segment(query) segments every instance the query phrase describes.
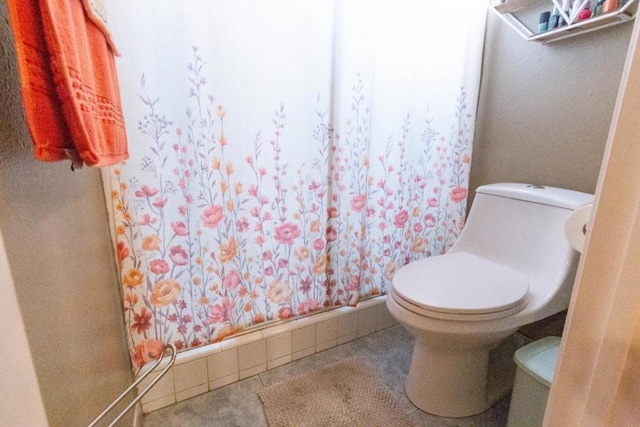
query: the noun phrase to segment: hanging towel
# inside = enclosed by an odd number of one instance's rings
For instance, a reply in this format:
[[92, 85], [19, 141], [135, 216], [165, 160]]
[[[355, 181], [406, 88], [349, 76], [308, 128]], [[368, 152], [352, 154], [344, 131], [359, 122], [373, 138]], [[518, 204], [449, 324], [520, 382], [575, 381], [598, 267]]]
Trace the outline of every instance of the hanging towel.
[[[18, 56], [26, 114], [34, 141], [36, 157], [42, 160], [52, 161], [67, 157], [79, 159], [88, 165], [101, 167], [118, 163], [128, 158], [126, 134], [122, 112], [113, 51], [106, 26], [98, 26], [85, 10], [82, 0], [9, 0], [8, 5]], [[48, 117], [40, 109], [42, 104], [51, 106]], [[72, 144], [65, 140], [61, 130], [66, 128]], [[45, 151], [57, 153], [46, 158], [37, 154]], [[37, 90], [38, 87], [46, 87], [47, 91]], [[57, 135], [61, 137], [54, 140], [50, 135]], [[64, 118], [60, 122], [60, 110]], [[43, 116], [48, 120], [36, 120]], [[39, 55], [32, 53], [38, 49]]]

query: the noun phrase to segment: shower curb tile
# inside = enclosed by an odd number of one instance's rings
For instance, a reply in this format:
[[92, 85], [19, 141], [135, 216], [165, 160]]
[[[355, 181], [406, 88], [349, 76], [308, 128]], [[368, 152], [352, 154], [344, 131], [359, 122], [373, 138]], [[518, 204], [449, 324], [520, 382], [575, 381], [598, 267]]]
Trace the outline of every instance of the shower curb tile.
[[239, 379], [242, 380], [256, 375], [267, 370], [267, 363], [265, 362], [256, 366], [240, 371]]
[[257, 331], [250, 333], [246, 334], [224, 340], [221, 342], [223, 351], [230, 350], [235, 348], [253, 343], [258, 341], [263, 340], [263, 336], [262, 331]]
[[299, 327], [298, 323], [294, 320], [295, 321], [288, 321], [282, 324], [266, 328], [261, 331], [265, 340], [271, 337], [293, 331]]
[[266, 340], [266, 352], [267, 362], [282, 358], [287, 356], [291, 356], [292, 352], [292, 344], [293, 340], [291, 331], [281, 334], [270, 337]]
[[174, 394], [172, 395], [146, 403], [142, 403], [142, 408], [144, 413], [149, 413], [174, 404], [176, 403]]
[[338, 345], [340, 345], [354, 340], [357, 339], [357, 332], [354, 332], [349, 334], [340, 336], [338, 338]]
[[294, 361], [302, 358], [308, 356], [315, 354], [315, 349], [316, 348], [312, 347], [307, 349], [293, 353], [292, 357]]
[[222, 387], [233, 383], [239, 381], [239, 373], [235, 373], [221, 378], [219, 378], [209, 382], [209, 389], [212, 390], [217, 389]]
[[208, 370], [207, 375], [210, 382], [222, 378], [226, 378], [232, 375], [237, 375], [239, 370], [238, 351], [235, 347], [234, 349], [222, 352], [208, 357], [207, 360], [207, 364]]
[[267, 370], [270, 370], [286, 364], [292, 362], [292, 355], [290, 354], [277, 359], [267, 361]]
[[176, 358], [174, 366], [178, 366], [198, 359], [205, 358], [211, 355], [219, 353], [223, 351], [221, 343], [217, 343], [211, 344], [191, 349], [187, 351], [179, 352]]
[[208, 383], [204, 383], [195, 387], [185, 390], [176, 393], [176, 402], [180, 402], [205, 393], [209, 391]]
[[357, 338], [360, 338], [371, 334], [376, 332], [376, 328], [375, 326], [371, 326], [371, 327], [363, 329], [359, 329], [357, 334]]
[[315, 352], [318, 353], [323, 351], [337, 346], [337, 339], [333, 339], [333, 340], [326, 341], [322, 343], [316, 345]]
[[191, 361], [187, 364], [178, 365], [173, 368], [174, 376], [174, 384], [175, 392], [177, 393], [199, 386], [207, 384], [208, 380], [207, 362], [206, 358], [199, 358], [201, 359]]

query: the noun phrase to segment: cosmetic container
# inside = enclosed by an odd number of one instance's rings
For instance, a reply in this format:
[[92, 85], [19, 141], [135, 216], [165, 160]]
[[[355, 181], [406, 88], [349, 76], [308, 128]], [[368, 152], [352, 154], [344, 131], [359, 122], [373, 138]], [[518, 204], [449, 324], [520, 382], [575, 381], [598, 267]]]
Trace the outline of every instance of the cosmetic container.
[[602, 13], [606, 13], [615, 11], [617, 9], [618, 1], [616, 0], [605, 0], [603, 4], [602, 11]]
[[548, 30], [548, 26], [551, 14], [549, 11], [547, 11], [540, 14], [538, 28], [538, 32], [543, 32]]
[[602, 14], [603, 4], [604, 0], [597, 0], [597, 1], [596, 5], [594, 9], [593, 16], [598, 16]]
[[558, 12], [557, 7], [554, 6], [553, 11], [550, 17], [548, 24], [548, 30], [550, 30], [554, 29], [558, 27], [559, 21], [560, 16]]
[[585, 3], [585, 4], [584, 8], [579, 12], [578, 16], [578, 20], [581, 21], [590, 18], [592, 15], [591, 6], [591, 2], [590, 0]]

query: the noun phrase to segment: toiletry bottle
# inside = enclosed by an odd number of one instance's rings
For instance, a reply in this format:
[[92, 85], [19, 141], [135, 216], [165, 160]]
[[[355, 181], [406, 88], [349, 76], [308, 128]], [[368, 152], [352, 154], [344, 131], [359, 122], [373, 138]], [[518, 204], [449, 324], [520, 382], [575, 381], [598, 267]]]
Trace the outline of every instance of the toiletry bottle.
[[590, 18], [592, 15], [591, 6], [591, 2], [592, 1], [588, 0], [585, 4], [584, 8], [579, 12], [578, 16], [578, 20], [581, 21]]
[[603, 4], [604, 0], [597, 0], [596, 6], [595, 6], [593, 14], [594, 17], [597, 16], [601, 15], [602, 13]]
[[617, 9], [618, 1], [616, 0], [605, 0], [603, 4], [602, 11], [602, 13], [607, 13], [615, 11]]
[[547, 11], [540, 14], [539, 22], [538, 27], [538, 32], [544, 32], [548, 30], [548, 27], [550, 16], [551, 15], [549, 11]]
[[[562, 10], [569, 18], [571, 5], [571, 0], [563, 0], [562, 6]], [[559, 27], [569, 24], [567, 23], [562, 15], [560, 15], [558, 25]]]
[[548, 24], [548, 29], [550, 30], [554, 29], [558, 27], [560, 15], [557, 9], [558, 8], [554, 6], [553, 11], [550, 17]]

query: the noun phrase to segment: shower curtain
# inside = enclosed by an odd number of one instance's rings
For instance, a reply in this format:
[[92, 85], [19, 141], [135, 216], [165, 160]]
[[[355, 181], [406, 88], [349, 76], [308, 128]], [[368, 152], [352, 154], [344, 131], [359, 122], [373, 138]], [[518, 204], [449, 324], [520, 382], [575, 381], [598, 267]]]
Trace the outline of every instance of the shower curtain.
[[464, 225], [486, 6], [475, 0], [448, 2], [401, 0], [391, 2], [356, 0], [238, 0], [138, 1], [110, 0], [109, 23], [122, 55], [117, 63], [131, 159], [105, 171], [105, 185], [112, 210], [129, 346], [134, 363], [139, 367], [158, 354], [161, 343], [174, 343], [180, 350], [214, 342], [264, 322], [291, 318], [338, 306], [355, 305], [360, 299], [387, 293], [395, 270], [411, 260], [444, 253], [454, 242]]

